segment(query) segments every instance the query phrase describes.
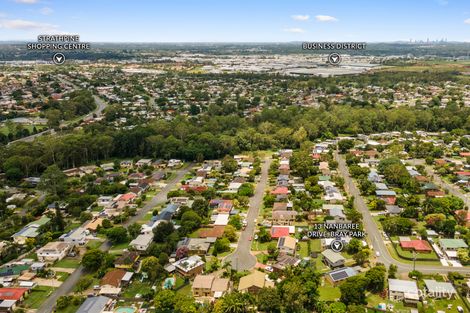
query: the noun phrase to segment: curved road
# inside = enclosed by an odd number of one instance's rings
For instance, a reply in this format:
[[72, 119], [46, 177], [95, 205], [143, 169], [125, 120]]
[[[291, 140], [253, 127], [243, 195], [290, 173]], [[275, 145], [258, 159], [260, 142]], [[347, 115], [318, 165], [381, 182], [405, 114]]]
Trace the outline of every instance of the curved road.
[[224, 262], [230, 262], [233, 269], [238, 271], [242, 271], [251, 269], [255, 266], [257, 261], [256, 257], [251, 254], [251, 245], [252, 241], [250, 239], [254, 234], [256, 223], [255, 221], [259, 214], [259, 210], [262, 205], [265, 190], [267, 186], [269, 165], [271, 164], [271, 158], [266, 158], [262, 164], [260, 181], [257, 183], [253, 197], [250, 198], [248, 211], [246, 219], [247, 221], [247, 226], [241, 233], [236, 250], [225, 258]]
[[[193, 164], [189, 164], [188, 166], [177, 171], [176, 177], [169, 181], [166, 186], [141, 209], [137, 212], [136, 216], [132, 217], [123, 224], [123, 226], [127, 226], [142, 219], [147, 212], [151, 211], [158, 205], [166, 202], [168, 193], [177, 183], [181, 181], [186, 173], [192, 168]], [[55, 290], [51, 295], [41, 306], [36, 313], [48, 313], [53, 312], [53, 308], [55, 307], [57, 299], [61, 296], [66, 295], [71, 292], [72, 292], [76, 284], [81, 277], [87, 274], [84, 268], [80, 265], [63, 283], [60, 287]], [[100, 247], [99, 249], [106, 252], [110, 249], [112, 245], [109, 241], [105, 241]]]
[[[101, 117], [104, 110], [108, 104], [103, 100], [94, 94], [93, 97], [97, 105], [97, 107], [92, 111], [85, 115], [79, 118], [85, 120], [92, 118], [95, 114], [97, 117]], [[55, 133], [54, 129], [49, 129], [42, 131], [32, 135], [15, 140], [8, 143], [8, 145], [17, 142], [32, 142], [36, 138], [43, 135], [49, 134], [53, 134]], [[63, 78], [58, 78], [63, 82], [71, 85], [77, 89], [81, 89], [71, 82]], [[66, 126], [78, 120], [76, 119], [73, 120], [65, 121], [60, 126]]]
[[[378, 228], [364, 200], [349, 173], [344, 158], [339, 155], [337, 151], [335, 151], [335, 158], [338, 163], [338, 169], [345, 181], [345, 188], [348, 193], [355, 198], [354, 203], [358, 211], [362, 214], [364, 227], [371, 242], [374, 250], [380, 252], [380, 257], [378, 257], [378, 261], [384, 264], [388, 267], [391, 263], [398, 267], [398, 271], [403, 272], [408, 272], [413, 270], [413, 264], [402, 263], [391, 256], [382, 238], [381, 232]], [[470, 274], [470, 268], [466, 267], [448, 267], [436, 265], [424, 265], [416, 263], [415, 269], [421, 272], [426, 273], [458, 272], [461, 273]]]

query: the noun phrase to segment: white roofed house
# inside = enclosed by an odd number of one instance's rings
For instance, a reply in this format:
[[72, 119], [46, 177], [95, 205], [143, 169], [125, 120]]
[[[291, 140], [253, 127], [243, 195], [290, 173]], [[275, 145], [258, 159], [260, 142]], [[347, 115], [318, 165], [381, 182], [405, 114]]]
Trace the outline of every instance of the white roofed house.
[[175, 266], [176, 270], [182, 277], [186, 277], [191, 278], [196, 276], [197, 275], [202, 273], [204, 266], [205, 263], [200, 256], [196, 255], [193, 255], [179, 260], [172, 264]]
[[425, 286], [429, 296], [433, 298], [439, 299], [442, 298], [448, 299], [455, 298], [457, 294], [457, 292], [453, 285], [449, 282], [439, 282], [434, 280], [430, 280], [424, 279]]
[[153, 232], [142, 234], [139, 235], [133, 240], [129, 243], [129, 246], [140, 252], [145, 252], [149, 247], [152, 242], [154, 237]]
[[72, 230], [66, 234], [62, 235], [60, 238], [61, 241], [75, 245], [84, 245], [86, 242], [87, 231], [86, 229], [82, 227], [78, 227], [78, 228]]
[[323, 261], [329, 266], [333, 268], [343, 267], [345, 263], [345, 258], [339, 253], [335, 252], [331, 249], [327, 249], [321, 253], [323, 257]]
[[56, 261], [62, 260], [68, 254], [71, 249], [73, 245], [65, 242], [50, 242], [41, 248], [37, 250], [37, 257], [40, 262], [47, 262], [52, 263]]
[[403, 301], [409, 303], [415, 304], [419, 302], [420, 297], [419, 296], [419, 292], [418, 287], [415, 281], [411, 281], [395, 279], [389, 279], [389, 299], [393, 301]]

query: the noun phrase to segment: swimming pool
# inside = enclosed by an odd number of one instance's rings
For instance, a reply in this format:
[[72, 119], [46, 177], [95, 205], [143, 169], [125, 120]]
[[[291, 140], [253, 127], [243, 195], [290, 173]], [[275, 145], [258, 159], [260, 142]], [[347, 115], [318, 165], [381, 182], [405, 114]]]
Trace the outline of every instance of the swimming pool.
[[136, 312], [136, 309], [132, 307], [120, 307], [115, 310], [115, 313], [132, 313]]

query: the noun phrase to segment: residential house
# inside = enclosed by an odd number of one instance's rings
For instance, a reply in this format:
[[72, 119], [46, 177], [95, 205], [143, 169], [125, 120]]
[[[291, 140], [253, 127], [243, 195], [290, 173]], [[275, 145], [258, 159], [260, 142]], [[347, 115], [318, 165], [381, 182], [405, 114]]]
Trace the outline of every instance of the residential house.
[[197, 275], [202, 273], [205, 264], [201, 257], [197, 255], [193, 255], [179, 260], [173, 263], [177, 272], [183, 277], [187, 278], [191, 278], [196, 276]]
[[418, 287], [415, 281], [411, 281], [395, 279], [389, 279], [389, 299], [392, 301], [403, 301], [407, 303], [416, 304], [419, 302], [419, 292]]
[[82, 305], [81, 305], [76, 313], [101, 313], [105, 312], [112, 302], [112, 299], [105, 296], [97, 296], [95, 297], [90, 297], [86, 298]]
[[432, 249], [429, 243], [425, 240], [400, 240], [400, 245], [403, 250], [409, 250], [414, 251], [418, 253], [431, 253]]
[[424, 279], [425, 286], [428, 293], [426, 294], [429, 296], [436, 299], [452, 299], [456, 298], [457, 294], [457, 292], [452, 283], [448, 282], [439, 282], [434, 280]]
[[346, 279], [357, 275], [359, 273], [353, 268], [349, 267], [345, 267], [343, 268], [337, 269], [327, 273], [326, 278], [331, 284], [336, 285], [342, 281]]
[[61, 260], [67, 256], [73, 245], [69, 243], [63, 242], [50, 242], [43, 246], [42, 248], [38, 249], [36, 253], [39, 261], [42, 262], [52, 263]]
[[220, 298], [230, 290], [230, 280], [225, 278], [217, 278], [212, 275], [197, 275], [194, 280], [192, 287], [193, 297], [205, 297]]
[[468, 247], [464, 240], [460, 239], [447, 239], [443, 238], [439, 240], [439, 244], [441, 248], [442, 248], [449, 259], [458, 259], [457, 255], [457, 251], [460, 249], [467, 249]]
[[258, 271], [254, 271], [254, 272], [248, 275], [241, 277], [239, 283], [238, 290], [241, 292], [248, 292], [252, 294], [257, 294], [262, 288], [267, 287], [273, 287], [274, 283], [266, 280], [266, 275], [263, 273]]
[[86, 229], [82, 227], [78, 227], [78, 228], [72, 230], [67, 233], [60, 236], [60, 240], [67, 243], [73, 244], [74, 246], [79, 245], [84, 245], [86, 242], [87, 231]]
[[301, 260], [293, 256], [286, 254], [282, 254], [277, 257], [276, 263], [272, 265], [273, 271], [276, 272], [281, 272], [285, 270], [287, 266], [293, 267], [298, 266], [301, 262]]
[[290, 211], [288, 210], [284, 211], [278, 210], [280, 211], [273, 211], [272, 214], [272, 225], [292, 225], [295, 221], [298, 214], [298, 212], [296, 211]]
[[339, 253], [335, 252], [331, 249], [327, 249], [321, 253], [323, 257], [323, 262], [324, 260], [325, 264], [332, 268], [334, 268], [343, 267], [345, 263], [345, 258]]
[[145, 234], [141, 234], [139, 235], [133, 240], [129, 243], [129, 246], [140, 252], [146, 252], [153, 240], [154, 234], [152, 233], [147, 233]]
[[278, 240], [277, 247], [279, 250], [279, 252], [291, 255], [295, 255], [297, 241], [295, 238], [288, 236], [283, 236], [285, 237], [280, 237]]
[[140, 256], [138, 252], [132, 251], [124, 251], [122, 255], [116, 258], [115, 262], [114, 263], [116, 268], [118, 268], [128, 270], [136, 267], [137, 262]]
[[49, 223], [51, 219], [46, 216], [42, 216], [41, 218], [26, 225], [23, 229], [16, 233], [12, 236], [15, 243], [20, 244], [25, 244], [26, 240], [29, 238], [36, 238], [39, 234], [39, 228]]
[[126, 271], [122, 269], [116, 268], [114, 268], [108, 272], [104, 275], [100, 282], [100, 286], [105, 287], [111, 287], [120, 288], [122, 280], [126, 274]]
[[396, 201], [396, 192], [392, 190], [376, 190], [375, 192], [377, 197], [383, 200], [387, 203], [385, 204], [394, 205]]

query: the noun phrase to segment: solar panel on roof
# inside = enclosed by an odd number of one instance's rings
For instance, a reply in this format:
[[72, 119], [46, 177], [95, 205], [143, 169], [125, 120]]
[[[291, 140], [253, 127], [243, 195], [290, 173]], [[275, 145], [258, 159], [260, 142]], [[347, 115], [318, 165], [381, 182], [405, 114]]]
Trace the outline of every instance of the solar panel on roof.
[[330, 273], [331, 279], [332, 277], [334, 281], [337, 281], [345, 279], [349, 277], [348, 273], [345, 272], [347, 271], [337, 271], [339, 272]]
[[338, 271], [340, 272], [331, 273], [330, 276], [334, 279], [332, 280], [337, 281], [345, 279], [349, 276], [346, 272], [347, 271]]

